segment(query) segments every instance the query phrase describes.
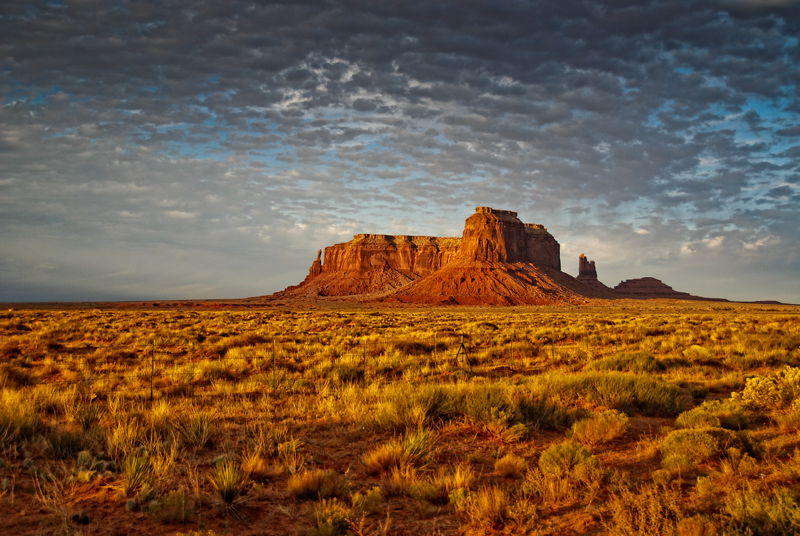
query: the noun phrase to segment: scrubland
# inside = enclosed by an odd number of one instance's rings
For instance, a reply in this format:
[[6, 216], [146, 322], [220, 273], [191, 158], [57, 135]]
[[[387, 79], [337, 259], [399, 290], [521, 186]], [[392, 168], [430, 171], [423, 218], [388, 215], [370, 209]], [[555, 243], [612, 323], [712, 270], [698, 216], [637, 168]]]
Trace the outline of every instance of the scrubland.
[[20, 534], [296, 534], [320, 535], [439, 534], [788, 535], [800, 532], [800, 308], [685, 304], [560, 309], [291, 311], [93, 310], [12, 310], [0, 314], [0, 532]]

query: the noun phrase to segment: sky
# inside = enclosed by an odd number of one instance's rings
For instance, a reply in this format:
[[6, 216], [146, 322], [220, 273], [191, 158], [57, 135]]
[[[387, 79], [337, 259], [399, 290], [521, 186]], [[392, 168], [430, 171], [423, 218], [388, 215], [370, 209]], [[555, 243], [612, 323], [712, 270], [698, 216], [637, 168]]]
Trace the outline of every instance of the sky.
[[800, 2], [791, 0], [539, 1], [513, 0], [333, 1], [68, 1], [4, 0], [0, 5], [0, 301], [71, 301], [250, 297], [268, 294], [302, 281], [319, 249], [364, 233], [458, 236], [477, 205], [516, 211], [523, 222], [544, 224], [560, 243], [563, 271], [577, 276], [579, 253], [596, 261], [599, 279], [610, 287], [633, 277], [657, 277], [677, 290], [733, 300], [776, 300], [800, 304]]

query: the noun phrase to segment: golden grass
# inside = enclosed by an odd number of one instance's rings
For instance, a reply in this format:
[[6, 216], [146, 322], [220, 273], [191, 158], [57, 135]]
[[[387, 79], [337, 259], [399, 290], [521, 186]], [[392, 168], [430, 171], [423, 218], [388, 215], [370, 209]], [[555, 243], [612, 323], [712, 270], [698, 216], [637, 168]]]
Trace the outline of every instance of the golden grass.
[[[594, 533], [604, 527], [617, 534], [655, 533], [649, 527], [682, 535], [728, 533], [769, 525], [791, 526], [798, 498], [791, 493], [800, 474], [800, 316], [797, 309], [711, 304], [649, 306], [629, 303], [618, 307], [497, 310], [277, 311], [11, 311], [0, 313], [0, 482], [8, 482], [0, 501], [21, 504], [36, 502], [25, 479], [51, 474], [47, 489], [65, 489], [82, 478], [101, 479], [134, 497], [139, 522], [184, 521], [184, 510], [199, 519], [219, 519], [213, 504], [237, 504], [245, 491], [257, 510], [281, 516], [301, 532], [354, 531], [353, 517], [357, 511], [363, 531], [389, 526], [378, 519], [386, 512], [408, 511], [408, 500], [424, 515], [402, 521], [421, 534], [465, 523], [475, 532], [499, 530], [524, 533], [542, 521], [555, 533], [576, 530], [569, 520], [591, 502]], [[469, 363], [455, 359], [463, 341], [469, 352]], [[315, 499], [318, 516], [310, 504], [301, 508], [297, 499]], [[51, 491], [39, 494], [55, 505]], [[502, 451], [513, 448], [528, 460]], [[637, 473], [629, 483], [628, 467]]]

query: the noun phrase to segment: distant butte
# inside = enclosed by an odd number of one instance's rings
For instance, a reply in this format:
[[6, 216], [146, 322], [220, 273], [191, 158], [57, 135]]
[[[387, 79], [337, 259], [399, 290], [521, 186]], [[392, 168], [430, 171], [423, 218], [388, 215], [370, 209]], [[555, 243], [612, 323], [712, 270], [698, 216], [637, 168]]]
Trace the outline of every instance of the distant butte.
[[653, 278], [627, 280], [611, 289], [598, 280], [595, 263], [582, 254], [579, 258], [579, 276], [575, 278], [561, 271], [560, 245], [543, 225], [522, 223], [515, 212], [477, 206], [475, 213], [466, 220], [462, 237], [443, 237], [373, 234], [357, 234], [351, 241], [327, 247], [318, 253], [304, 281], [270, 296], [276, 299], [332, 297], [379, 302], [442, 305], [534, 305], [583, 303], [590, 299], [645, 298], [704, 299], [677, 291]]

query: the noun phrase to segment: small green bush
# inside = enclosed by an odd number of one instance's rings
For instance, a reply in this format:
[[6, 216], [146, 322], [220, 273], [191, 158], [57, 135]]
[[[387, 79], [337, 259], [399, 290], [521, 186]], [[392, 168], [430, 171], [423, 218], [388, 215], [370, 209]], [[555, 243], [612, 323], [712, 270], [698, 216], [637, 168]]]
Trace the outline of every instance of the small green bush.
[[586, 471], [597, 468], [599, 464], [591, 451], [582, 445], [569, 441], [558, 444], [554, 444], [549, 447], [542, 453], [538, 464], [541, 471], [546, 475], [558, 478]]
[[323, 499], [315, 504], [313, 518], [314, 526], [308, 531], [308, 536], [345, 536], [351, 524], [350, 517], [350, 509], [343, 503], [334, 497], [333, 499]]
[[307, 471], [295, 474], [290, 476], [288, 484], [289, 493], [298, 498], [306, 500], [313, 499], [325, 499], [333, 497], [344, 498], [349, 492], [350, 485], [346, 475], [340, 475], [333, 469]]
[[601, 373], [597, 372], [584, 372], [576, 374], [568, 375], [556, 373], [547, 374], [533, 378], [531, 389], [534, 395], [543, 396], [567, 404], [587, 403], [594, 405], [602, 405], [610, 409], [617, 409], [627, 412], [640, 411], [649, 416], [669, 416], [677, 414], [681, 408], [681, 391], [677, 386], [645, 375], [634, 375], [618, 372]]
[[89, 447], [89, 441], [85, 434], [81, 429], [74, 431], [56, 431], [48, 436], [48, 447], [46, 451], [46, 455], [51, 458], [60, 459], [67, 459], [74, 458], [82, 451]]
[[625, 371], [644, 374], [653, 374], [664, 370], [666, 367], [650, 353], [644, 352], [627, 352], [612, 355], [593, 361], [587, 365], [586, 370], [605, 371]]
[[617, 536], [677, 536], [677, 525], [684, 517], [679, 494], [675, 491], [666, 487], [654, 486], [649, 486], [633, 490], [623, 486], [613, 497], [610, 504], [611, 518], [606, 524], [607, 533]]
[[740, 404], [746, 408], [755, 411], [771, 411], [775, 409], [780, 409], [790, 406], [792, 402], [800, 396], [800, 368], [786, 367], [782, 369], [772, 376], [758, 376], [748, 379], [743, 390], [739, 393], [731, 393], [731, 400]]
[[781, 488], [769, 494], [756, 491], [750, 487], [743, 491], [730, 494], [726, 497], [724, 512], [729, 518], [729, 527], [733, 534], [751, 534], [757, 536], [788, 536], [800, 534], [800, 504], [797, 499], [796, 492], [785, 488]]
[[716, 459], [721, 452], [725, 452], [730, 447], [741, 446], [741, 442], [734, 432], [720, 428], [700, 428], [696, 429], [682, 429], [673, 431], [666, 437], [661, 446], [662, 466], [669, 469], [674, 468], [689, 469], [700, 463]]
[[240, 465], [232, 461], [225, 461], [216, 465], [210, 479], [212, 485], [217, 492], [220, 498], [226, 505], [231, 506], [238, 497], [244, 494], [247, 484], [247, 478], [243, 470]]
[[571, 430], [571, 438], [578, 442], [591, 447], [613, 440], [625, 434], [630, 427], [630, 422], [628, 416], [616, 410], [607, 410], [598, 414], [594, 414], [590, 418], [579, 421], [574, 424]]
[[134, 454], [125, 459], [121, 467], [123, 486], [123, 495], [127, 497], [139, 491], [151, 481], [152, 477], [152, 468], [147, 454]]

